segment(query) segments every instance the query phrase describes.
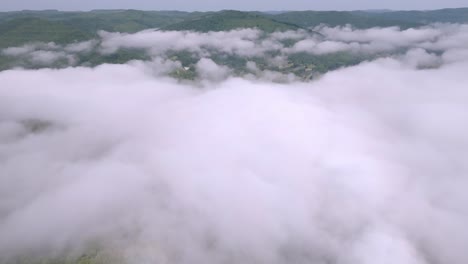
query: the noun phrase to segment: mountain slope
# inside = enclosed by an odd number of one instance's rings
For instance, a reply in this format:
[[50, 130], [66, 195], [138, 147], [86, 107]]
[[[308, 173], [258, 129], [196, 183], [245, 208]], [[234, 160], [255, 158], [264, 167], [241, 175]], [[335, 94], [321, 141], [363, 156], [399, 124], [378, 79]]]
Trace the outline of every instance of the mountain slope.
[[50, 21], [59, 21], [71, 26], [78, 28], [83, 31], [94, 33], [99, 30], [126, 32], [134, 32], [150, 28], [157, 28], [180, 22], [188, 19], [202, 15], [204, 13], [192, 12], [193, 13], [178, 11], [152, 11], [130, 10], [95, 10], [87, 12], [64, 12], [53, 10], [46, 10], [44, 11], [26, 11], [8, 12], [0, 13], [0, 22], [7, 22], [14, 19], [23, 18], [38, 18]]
[[164, 30], [190, 30], [202, 32], [215, 31], [223, 31], [241, 28], [257, 28], [267, 32], [291, 30], [296, 30], [300, 28], [299, 26], [289, 23], [277, 21], [262, 14], [256, 13], [227, 10], [206, 15], [193, 19], [188, 20], [161, 28]]
[[351, 12], [341, 11], [292, 11], [270, 16], [278, 21], [296, 24], [302, 27], [313, 27], [322, 24], [326, 24], [330, 26], [340, 26], [350, 24], [357, 28], [381, 27], [398, 26], [405, 28], [419, 26], [423, 25], [413, 21], [404, 21], [394, 20], [390, 18], [383, 18], [376, 16], [359, 15]]
[[402, 21], [414, 23], [425, 23], [423, 24], [440, 22], [443, 23], [468, 23], [468, 8], [453, 8], [451, 9], [444, 9], [424, 11], [398, 11], [380, 12], [376, 12], [356, 11], [352, 13], [363, 17]]
[[175, 11], [151, 11], [129, 10], [97, 10], [87, 13], [83, 13], [70, 19], [67, 19], [64, 23], [78, 27], [83, 30], [94, 33], [98, 30], [114, 31], [131, 33], [150, 28], [158, 28], [183, 21], [198, 15], [195, 13], [191, 13]]
[[13, 46], [19, 46], [29, 42], [45, 42], [68, 43], [85, 40], [91, 38], [91, 35], [78, 29], [56, 21], [52, 21], [36, 18], [17, 18], [4, 23], [0, 24], [0, 48], [3, 48]]

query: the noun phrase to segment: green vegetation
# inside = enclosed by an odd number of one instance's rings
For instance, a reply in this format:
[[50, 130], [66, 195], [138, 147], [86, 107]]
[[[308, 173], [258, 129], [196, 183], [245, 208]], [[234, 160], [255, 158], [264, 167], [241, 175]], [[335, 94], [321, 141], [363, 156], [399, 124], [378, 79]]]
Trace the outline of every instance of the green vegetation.
[[101, 54], [96, 51], [86, 54], [79, 56], [78, 61], [78, 65], [91, 66], [95, 66], [106, 63], [111, 64], [122, 64], [132, 60], [150, 60], [150, 57], [143, 50], [122, 49], [117, 52], [110, 54]]
[[67, 25], [61, 22], [47, 20], [36, 18], [17, 18], [0, 24], [0, 48], [23, 45], [29, 42], [44, 42], [67, 43], [71, 43], [75, 41], [81, 41], [89, 39], [93, 36], [92, 35]]
[[30, 11], [8, 12], [0, 13], [0, 23], [19, 18], [38, 18], [50, 21], [58, 21], [85, 32], [94, 34], [98, 30], [126, 32], [134, 32], [150, 28], [157, 28], [180, 22], [187, 19], [201, 15], [201, 13], [194, 12], [192, 13], [177, 11], [151, 11], [129, 10], [96, 10], [88, 12], [62, 12], [54, 10], [47, 10], [45, 11]]
[[166, 53], [166, 57], [174, 61], [178, 61], [183, 65], [181, 66], [187, 67], [196, 63], [197, 63], [200, 58], [191, 52], [187, 50], [184, 50], [180, 51], [169, 51]]
[[438, 22], [445, 23], [468, 23], [468, 8], [454, 8], [450, 9], [445, 9], [425, 11], [391, 11], [375, 12], [355, 11], [351, 13], [362, 17], [383, 19], [406, 22], [413, 23], [425, 24]]
[[229, 10], [218, 12], [206, 15], [167, 26], [161, 29], [168, 30], [190, 30], [203, 32], [214, 31], [225, 31], [240, 28], [257, 28], [266, 32], [293, 30], [299, 29], [300, 27], [294, 24], [280, 22], [259, 13], [245, 12]]
[[88, 12], [63, 12], [54, 10], [34, 11], [0, 12], [0, 48], [12, 46], [20, 46], [26, 43], [38, 41], [43, 42], [67, 43], [93, 38], [99, 30], [125, 32], [130, 33], [151, 28], [160, 28], [166, 30], [191, 30], [203, 32], [232, 30], [238, 28], [256, 28], [268, 32], [290, 30], [295, 30], [299, 28], [307, 28], [323, 24], [334, 26], [350, 24], [358, 28], [397, 26], [404, 28], [419, 26], [429, 23], [438, 22], [468, 23], [468, 8], [458, 8], [427, 11], [306, 11], [276, 13], [246, 12], [228, 10], [217, 12], [148, 11], [132, 10], [95, 10]]
[[189, 18], [198, 15], [190, 13], [175, 11], [150, 11], [128, 10], [124, 10], [122, 11], [92, 11], [88, 13], [82, 13], [66, 20], [65, 23], [72, 25], [90, 33], [94, 33], [99, 30], [123, 32], [131, 33], [151, 28], [158, 28], [182, 21]]
[[337, 69], [342, 67], [355, 65], [360, 63], [371, 58], [372, 57], [368, 56], [346, 52], [338, 52], [329, 54], [319, 55], [315, 55], [307, 53], [298, 53], [292, 54], [287, 58], [290, 62], [290, 66], [284, 70], [295, 72], [294, 73], [299, 76], [305, 76], [309, 75], [308, 71], [312, 72], [320, 73], [324, 73], [328, 71]]
[[169, 76], [171, 76], [173, 78], [180, 80], [192, 80], [196, 79], [197, 75], [195, 68], [193, 66], [189, 67], [180, 69], [177, 69], [170, 73]]
[[420, 26], [423, 24], [412, 21], [400, 21], [393, 18], [383, 18], [376, 16], [366, 16], [367, 12], [358, 13], [339, 11], [299, 11], [295, 12], [287, 12], [271, 16], [276, 20], [290, 23], [298, 25], [302, 27], [312, 27], [324, 24], [331, 26], [340, 26], [350, 24], [357, 28], [383, 27], [398, 26], [405, 28]]
[[[468, 8], [425, 11], [311, 11], [260, 13], [228, 10], [217, 12], [144, 11], [134, 10], [95, 10], [88, 12], [63, 12], [54, 10], [34, 11], [0, 12], [0, 50], [9, 47], [16, 47], [35, 42], [54, 43], [63, 45], [96, 38], [98, 30], [130, 33], [152, 28], [159, 28], [163, 30], [190, 30], [202, 32], [217, 31], [226, 31], [241, 28], [257, 28], [267, 33], [271, 32], [302, 29], [307, 29], [311, 32], [310, 28], [322, 24], [337, 26], [349, 24], [357, 28], [397, 26], [404, 28], [421, 26], [428, 23], [443, 22], [468, 23]], [[254, 61], [260, 70], [269, 70], [287, 74], [293, 73], [302, 78], [307, 79], [330, 70], [357, 64], [365, 60], [373, 59], [368, 55], [358, 54], [350, 52], [339, 52], [323, 55], [315, 55], [308, 53], [287, 54], [286, 62], [280, 66], [272, 64], [268, 59], [281, 54], [266, 54], [268, 58], [258, 57], [247, 58], [240, 56], [213, 51], [210, 51], [208, 57], [218, 64], [229, 67], [236, 74], [247, 74], [250, 70], [246, 66], [247, 61]], [[144, 49], [121, 49], [111, 54], [102, 54], [95, 46], [91, 51], [74, 54], [70, 62], [68, 57], [63, 56], [44, 64], [25, 55], [11, 56], [0, 53], [0, 71], [16, 67], [34, 69], [43, 67], [60, 68], [71, 66], [95, 66], [105, 63], [119, 64], [134, 60], [152, 60]], [[180, 62], [183, 67], [172, 71], [171, 76], [180, 79], [196, 79], [195, 66], [199, 59], [199, 55], [186, 51], [169, 51], [164, 54], [164, 58]], [[286, 47], [291, 47], [299, 40], [286, 38], [279, 41]]]

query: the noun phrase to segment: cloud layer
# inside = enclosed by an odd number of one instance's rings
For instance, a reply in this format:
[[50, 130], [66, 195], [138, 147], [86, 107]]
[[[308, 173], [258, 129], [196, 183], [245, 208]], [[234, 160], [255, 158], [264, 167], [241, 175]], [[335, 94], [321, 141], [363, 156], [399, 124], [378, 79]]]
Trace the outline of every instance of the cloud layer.
[[[33, 43], [20, 47], [12, 47], [3, 49], [0, 53], [21, 65], [34, 65], [39, 68], [44, 67], [88, 66], [97, 57], [106, 57], [123, 51], [127, 52], [128, 60], [144, 57], [148, 61], [173, 61], [181, 63], [179, 68], [196, 65], [199, 60], [209, 59], [230, 68], [239, 75], [246, 75], [243, 70], [240, 74], [236, 69], [236, 65], [228, 65], [237, 59], [245, 64], [251, 61], [257, 63], [262, 60], [261, 70], [281, 72], [291, 63], [291, 56], [304, 53], [313, 56], [320, 56], [346, 53], [360, 61], [390, 56], [397, 57], [409, 53], [411, 63], [420, 67], [437, 67], [442, 64], [466, 60], [468, 52], [466, 45], [468, 41], [468, 25], [450, 24], [434, 24], [429, 26], [402, 30], [397, 27], [361, 29], [355, 29], [351, 26], [337, 27], [320, 26], [307, 31], [303, 30], [279, 32], [269, 34], [255, 29], [243, 29], [224, 32], [214, 32], [202, 33], [186, 31], [169, 31], [147, 30], [132, 34], [100, 31], [97, 39], [63, 46], [52, 43]], [[415, 53], [422, 56], [421, 62], [415, 60]], [[180, 52], [185, 52], [181, 59]]]
[[[406, 30], [386, 29], [380, 33], [342, 28], [324, 28], [320, 30], [327, 40], [347, 45], [359, 41], [369, 45], [410, 46], [404, 54], [378, 59], [328, 73], [315, 81], [301, 82], [293, 78], [282, 84], [270, 81], [269, 72], [259, 70], [254, 62], [247, 66], [253, 74], [242, 78], [234, 77], [230, 69], [204, 56], [196, 63], [199, 81], [186, 83], [167, 76], [172, 69], [183, 67], [180, 62], [157, 57], [148, 62], [134, 61], [128, 64], [58, 69], [12, 70], [0, 72], [0, 262], [15, 260], [18, 256], [51, 257], [82, 254], [97, 249], [126, 263], [383, 263], [423, 264], [444, 263], [464, 264], [468, 262], [467, 245], [468, 196], [465, 189], [468, 183], [466, 157], [468, 153], [468, 93], [466, 89], [468, 62], [466, 57], [450, 54], [463, 53], [464, 25], [445, 25], [436, 28]], [[104, 33], [97, 45], [108, 52], [125, 45], [159, 51], [165, 45], [153, 46], [151, 38], [169, 34], [200, 37], [199, 44], [182, 46], [199, 48], [198, 53], [214, 48], [209, 34], [162, 32], [144, 32], [131, 35]], [[232, 34], [254, 52], [276, 44], [285, 38], [302, 39], [305, 32], [278, 33], [261, 40], [255, 30], [219, 33], [229, 39]], [[228, 52], [247, 52], [232, 43], [218, 48]], [[88, 45], [78, 44], [68, 49], [79, 53]], [[30, 54], [30, 51], [8, 49], [9, 54]], [[389, 32], [403, 37], [381, 37]], [[138, 36], [148, 44], [131, 39]], [[435, 63], [437, 67], [418, 67]], [[252, 39], [263, 44], [250, 44]]]

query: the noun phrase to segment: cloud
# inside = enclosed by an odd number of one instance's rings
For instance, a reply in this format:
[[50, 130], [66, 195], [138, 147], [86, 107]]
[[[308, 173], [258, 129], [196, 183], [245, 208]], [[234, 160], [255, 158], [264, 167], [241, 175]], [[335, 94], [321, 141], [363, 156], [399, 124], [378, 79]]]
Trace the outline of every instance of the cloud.
[[61, 59], [63, 59], [67, 60], [67, 65], [73, 65], [76, 59], [72, 56], [62, 52], [44, 51], [34, 51], [29, 54], [30, 58], [29, 58], [32, 63], [42, 65], [50, 65], [57, 61]]
[[452, 49], [445, 51], [442, 55], [442, 59], [446, 62], [450, 63], [451, 62], [464, 61], [468, 60], [468, 49]]
[[412, 49], [407, 52], [403, 57], [403, 61], [407, 64], [412, 66], [413, 67], [429, 67], [427, 68], [435, 67], [439, 67], [442, 63], [442, 62], [441, 58], [434, 54], [430, 53], [429, 54], [426, 50], [419, 48], [415, 49]]
[[33, 51], [34, 49], [35, 48], [31, 45], [24, 45], [26, 46], [18, 47], [12, 47], [2, 50], [2, 54], [8, 56], [18, 56], [26, 54]]
[[296, 43], [292, 49], [291, 49], [293, 53], [302, 52], [307, 52], [318, 55], [323, 54], [336, 53], [334, 52], [346, 51], [350, 49], [350, 45], [346, 43], [331, 41], [323, 41], [319, 42], [313, 39], [305, 39], [307, 40], [302, 40]]
[[122, 48], [129, 48], [148, 49], [151, 53], [156, 55], [161, 54], [169, 50], [187, 50], [199, 53], [207, 49], [214, 49], [231, 54], [238, 54], [242, 56], [251, 56], [264, 50], [264, 47], [255, 43], [260, 36], [260, 31], [252, 29], [242, 29], [223, 32], [215, 32], [201, 33], [185, 31], [169, 31], [147, 30], [133, 34], [112, 33], [101, 31], [99, 34], [102, 39], [101, 47], [102, 53], [112, 53]]
[[[188, 263], [252, 262], [265, 263], [372, 263], [379, 259], [394, 263], [466, 263], [468, 259], [465, 248], [468, 241], [466, 186], [468, 182], [465, 158], [468, 154], [467, 63], [459, 60], [430, 69], [419, 69], [415, 65], [430, 65], [436, 56], [421, 49], [413, 49], [399, 57], [388, 57], [331, 72], [312, 82], [300, 82], [293, 78], [282, 84], [251, 76], [246, 78], [231, 77], [228, 68], [203, 57], [196, 65], [201, 82], [185, 83], [166, 77], [172, 70], [181, 67], [180, 63], [160, 58], [151, 62], [134, 61], [121, 65], [103, 65], [93, 68], [79, 67], [56, 70], [11, 70], [0, 73], [0, 232], [0, 256], [5, 260], [24, 255], [51, 257], [70, 254], [79, 255], [95, 247], [128, 263], [155, 262]], [[251, 62], [248, 69], [258, 71], [257, 65]]]
[[36, 42], [37, 43], [32, 43], [24, 45], [20, 47], [12, 47], [6, 48], [2, 50], [2, 54], [8, 56], [19, 56], [26, 55], [36, 50], [55, 50], [60, 49], [60, 46], [59, 46], [52, 42], [48, 43], [44, 43]]
[[[466, 196], [468, 141], [467, 49], [462, 45], [467, 31], [465, 25], [444, 25], [408, 30], [393, 28], [357, 30], [350, 27], [320, 28], [323, 37], [299, 31], [265, 34], [253, 29], [211, 33], [147, 31], [131, 34], [101, 32], [98, 40], [67, 45], [37, 43], [3, 50], [5, 56], [20, 57], [46, 65], [95, 51], [111, 53], [121, 49], [145, 49], [152, 57], [149, 61], [134, 60], [118, 65], [104, 64], [93, 67], [69, 67], [61, 69], [11, 70], [0, 72], [0, 244], [0, 263], [23, 257], [40, 258], [77, 257], [92, 251], [111, 262], [138, 263], [210, 263], [231, 262], [264, 263], [373, 263], [377, 260], [411, 264], [447, 263], [464, 264], [468, 259], [465, 248], [468, 241]], [[292, 73], [289, 55], [300, 51], [318, 55], [346, 52], [370, 54], [390, 51], [356, 65], [329, 72], [311, 81], [302, 81]], [[245, 70], [242, 74], [219, 61], [219, 54], [238, 56]], [[190, 51], [194, 64], [188, 66], [167, 54], [171, 50]], [[176, 80], [173, 75], [193, 76], [191, 81]]]
[[48, 43], [33, 43], [24, 45], [20, 47], [11, 47], [3, 49], [0, 54], [6, 56], [14, 61], [22, 61], [26, 65], [42, 66], [49, 67], [58, 62], [62, 62], [66, 66], [74, 66], [77, 62], [76, 55], [90, 52], [96, 44], [96, 40], [91, 40], [89, 41], [70, 44], [63, 47], [52, 42]]
[[90, 41], [86, 41], [75, 43], [69, 44], [64, 47], [65, 51], [69, 52], [78, 53], [84, 53], [91, 52], [95, 47], [97, 44], [95, 40], [88, 40]]
[[292, 52], [309, 52], [315, 54], [321, 54], [332, 53], [342, 51], [347, 51], [363, 53], [398, 52], [399, 49], [421, 48], [433, 51], [460, 48], [467, 39], [467, 25], [447, 24], [434, 24], [434, 25], [418, 28], [413, 28], [402, 30], [397, 27], [362, 29], [354, 29], [351, 25], [334, 27], [320, 26], [313, 29], [321, 34], [322, 38], [315, 36], [303, 39], [296, 43], [289, 51]]
[[[284, 75], [284, 68], [291, 64], [288, 57], [300, 54], [318, 57], [345, 53], [357, 63], [366, 60], [387, 57], [402, 57], [412, 55], [417, 49], [421, 54], [426, 53], [433, 57], [430, 62], [421, 63], [437, 66], [443, 63], [451, 63], [465, 60], [464, 54], [467, 50], [466, 44], [468, 40], [468, 26], [457, 24], [435, 24], [418, 28], [402, 29], [397, 27], [356, 29], [351, 26], [333, 27], [321, 26], [314, 28], [312, 33], [303, 30], [268, 33], [253, 29], [242, 29], [223, 32], [207, 32], [146, 30], [135, 33], [124, 33], [99, 31], [97, 39], [65, 45], [59, 45], [52, 43], [33, 43], [18, 47], [12, 47], [2, 50], [2, 55], [12, 59], [11, 67], [35, 64], [39, 67], [49, 66], [62, 67], [80, 65], [84, 66], [99, 64], [99, 58], [107, 62], [125, 62], [133, 59], [161, 61], [171, 60], [176, 61], [185, 67], [193, 69], [199, 60], [211, 60], [221, 66], [229, 67], [235, 74], [243, 75], [245, 71], [239, 71], [235, 65], [242, 65], [249, 61], [256, 61], [260, 70], [257, 75], [268, 70], [274, 75]], [[408, 64], [419, 65], [413, 61], [407, 60]]]
[[210, 59], [202, 58], [196, 65], [196, 71], [198, 72], [199, 76], [202, 80], [208, 80], [219, 81], [224, 79], [229, 76], [230, 71], [228, 67], [218, 65]]
[[392, 44], [398, 46], [404, 46], [416, 43], [435, 39], [441, 35], [440, 29], [433, 27], [411, 28], [403, 30], [397, 27], [396, 27], [361, 29], [354, 29], [350, 25], [342, 27], [341, 26], [335, 27], [325, 27], [321, 26], [314, 29], [324, 35], [326, 39], [347, 42], [383, 42]]

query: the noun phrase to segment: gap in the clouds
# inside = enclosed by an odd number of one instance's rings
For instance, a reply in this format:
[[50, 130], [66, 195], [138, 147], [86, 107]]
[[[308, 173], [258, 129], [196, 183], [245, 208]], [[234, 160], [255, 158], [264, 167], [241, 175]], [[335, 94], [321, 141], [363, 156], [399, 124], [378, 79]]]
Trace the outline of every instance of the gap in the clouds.
[[396, 27], [384, 28], [356, 29], [350, 26], [336, 27], [319, 26], [310, 31], [302, 30], [267, 33], [254, 29], [244, 29], [221, 32], [210, 32], [204, 33], [185, 31], [169, 31], [149, 30], [133, 33], [113, 33], [101, 31], [97, 39], [64, 45], [52, 43], [32, 43], [19, 47], [4, 48], [0, 55], [0, 69], [24, 68], [29, 69], [77, 67], [95, 67], [102, 64], [117, 64], [134, 63], [138, 61], [154, 65], [156, 74], [168, 76], [181, 80], [196, 80], [207, 78], [222, 80], [229, 76], [248, 77], [271, 76], [266, 78], [283, 82], [293, 79], [307, 81], [318, 77], [327, 72], [386, 57], [394, 58], [416, 68], [432, 68], [458, 60], [451, 53], [456, 52], [464, 55], [463, 41], [468, 31], [466, 25], [435, 24], [418, 28], [400, 29]]

